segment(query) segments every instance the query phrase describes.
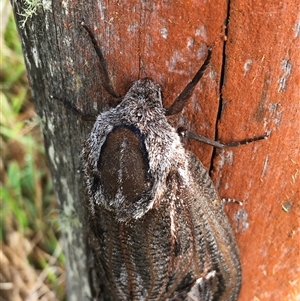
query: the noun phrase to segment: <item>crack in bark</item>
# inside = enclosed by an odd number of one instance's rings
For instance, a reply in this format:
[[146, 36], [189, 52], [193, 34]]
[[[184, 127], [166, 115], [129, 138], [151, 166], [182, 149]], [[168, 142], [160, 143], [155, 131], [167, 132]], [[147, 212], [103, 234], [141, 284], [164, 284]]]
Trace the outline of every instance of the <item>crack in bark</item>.
[[[224, 21], [224, 37], [225, 37], [223, 45], [222, 54], [222, 62], [220, 78], [219, 87], [219, 96], [220, 94], [219, 104], [216, 121], [215, 124], [215, 140], [219, 142], [218, 124], [221, 119], [223, 108], [224, 103], [222, 93], [222, 89], [225, 83], [226, 75], [225, 76], [226, 68], [226, 51], [227, 41], [226, 41], [228, 34], [228, 25], [230, 17], [230, 6], [231, 2], [232, 1], [228, 0], [227, 5], [227, 12], [226, 17]], [[209, 173], [211, 176], [214, 167], [213, 162], [217, 155], [217, 151], [214, 147], [213, 151], [210, 164]]]

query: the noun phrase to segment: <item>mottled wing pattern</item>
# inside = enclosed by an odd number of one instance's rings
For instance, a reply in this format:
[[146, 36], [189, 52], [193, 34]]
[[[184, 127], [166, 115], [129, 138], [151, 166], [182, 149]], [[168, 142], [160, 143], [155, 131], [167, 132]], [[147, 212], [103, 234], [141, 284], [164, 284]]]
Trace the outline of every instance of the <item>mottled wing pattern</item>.
[[191, 173], [190, 186], [187, 193], [192, 200], [186, 204], [189, 209], [185, 211], [190, 212], [190, 221], [192, 221], [194, 232], [194, 265], [193, 269], [194, 273], [193, 284], [181, 290], [177, 288], [174, 300], [196, 300], [200, 301], [219, 300], [228, 301], [237, 299], [241, 283], [241, 270], [238, 251], [233, 233], [227, 218], [224, 212], [222, 203], [219, 198], [212, 182], [207, 172], [202, 164], [194, 154], [188, 152], [189, 170]]
[[[107, 284], [111, 289], [114, 300], [185, 300], [189, 301], [236, 300], [239, 289], [241, 276], [238, 252], [235, 246], [233, 234], [210, 178], [199, 160], [193, 154], [188, 153], [189, 168], [191, 172], [190, 186], [185, 185], [176, 170], [172, 171], [167, 178], [168, 191], [166, 196], [158, 207], [148, 212], [140, 219], [125, 223], [117, 223], [113, 213], [97, 206], [93, 220], [93, 228], [97, 242], [95, 251], [97, 263], [105, 273]], [[216, 201], [211, 201], [212, 197]]]

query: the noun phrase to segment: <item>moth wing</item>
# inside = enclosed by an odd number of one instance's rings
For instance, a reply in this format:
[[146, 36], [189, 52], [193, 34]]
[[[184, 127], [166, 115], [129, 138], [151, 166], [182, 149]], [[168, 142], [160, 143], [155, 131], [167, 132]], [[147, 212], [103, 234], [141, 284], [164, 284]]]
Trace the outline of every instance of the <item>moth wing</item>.
[[185, 299], [187, 300], [208, 301], [214, 299], [218, 296], [225, 298], [224, 300], [237, 300], [238, 295], [241, 283], [241, 270], [237, 246], [233, 232], [227, 217], [224, 211], [222, 203], [217, 193], [213, 183], [207, 171], [197, 157], [192, 153], [188, 152], [189, 170], [191, 174], [191, 182], [190, 190], [193, 195], [195, 200], [192, 204], [193, 224], [196, 225], [202, 222], [202, 235], [205, 242], [205, 254], [201, 253], [198, 258], [199, 264], [203, 269], [204, 275], [198, 278], [188, 294], [195, 295], [193, 292], [197, 286], [203, 297], [196, 299]]

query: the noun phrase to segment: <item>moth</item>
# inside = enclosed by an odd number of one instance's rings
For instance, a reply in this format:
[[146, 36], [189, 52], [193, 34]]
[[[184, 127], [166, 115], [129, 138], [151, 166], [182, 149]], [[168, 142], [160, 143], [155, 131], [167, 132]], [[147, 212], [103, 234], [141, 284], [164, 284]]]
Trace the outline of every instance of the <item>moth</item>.
[[[86, 214], [89, 221], [90, 243], [94, 255], [95, 265], [99, 281], [100, 295], [105, 296], [105, 300], [151, 300], [230, 301], [237, 300], [241, 284], [241, 268], [238, 249], [233, 232], [223, 209], [223, 204], [205, 168], [194, 154], [186, 150], [181, 141], [181, 134], [221, 148], [226, 146], [186, 130], [177, 130], [169, 124], [167, 117], [181, 112], [209, 63], [212, 49], [208, 49], [208, 56], [196, 75], [167, 110], [162, 106], [162, 94], [160, 85], [148, 78], [135, 81], [125, 96], [119, 99], [119, 104], [97, 116], [92, 130], [84, 145], [82, 156], [86, 193]], [[82, 25], [89, 35], [100, 60], [103, 87], [115, 98], [117, 95], [110, 80], [103, 55], [91, 30], [83, 23]], [[75, 112], [82, 114], [77, 108], [71, 107]], [[227, 146], [234, 146], [242, 143], [234, 143]], [[265, 137], [258, 137], [252, 140], [258, 140]]]

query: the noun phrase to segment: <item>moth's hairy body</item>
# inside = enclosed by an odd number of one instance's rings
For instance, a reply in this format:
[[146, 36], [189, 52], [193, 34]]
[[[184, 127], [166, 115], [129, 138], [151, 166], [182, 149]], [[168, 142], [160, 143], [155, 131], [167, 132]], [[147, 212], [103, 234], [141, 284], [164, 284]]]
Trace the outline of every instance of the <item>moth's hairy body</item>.
[[195, 156], [184, 148], [176, 131], [168, 122], [162, 105], [160, 87], [150, 79], [144, 79], [135, 82], [131, 88], [116, 107], [99, 115], [91, 133], [85, 144], [82, 156], [83, 160], [87, 193], [87, 210], [92, 231], [91, 242], [98, 272], [111, 296], [111, 300], [187, 300], [200, 301], [221, 300], [226, 301], [237, 300], [241, 282], [241, 270], [236, 242], [219, 197], [209, 176], [202, 164]]

